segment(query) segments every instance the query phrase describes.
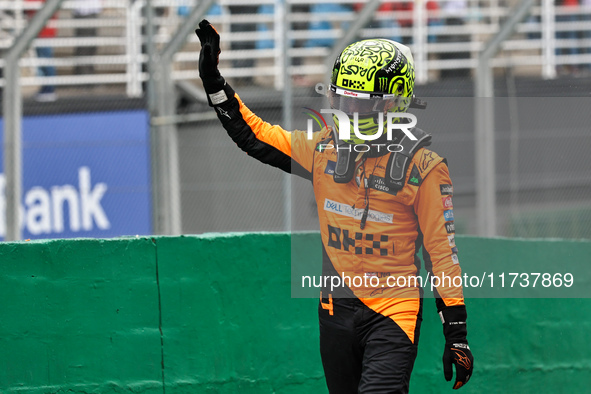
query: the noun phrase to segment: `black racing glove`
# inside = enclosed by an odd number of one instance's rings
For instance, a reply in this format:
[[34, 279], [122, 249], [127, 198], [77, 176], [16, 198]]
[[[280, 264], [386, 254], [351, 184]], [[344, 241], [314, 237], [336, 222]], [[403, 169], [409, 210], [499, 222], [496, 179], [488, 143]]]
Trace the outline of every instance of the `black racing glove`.
[[210, 22], [204, 19], [199, 24], [199, 28], [195, 32], [199, 39], [201, 44], [201, 49], [199, 59], [199, 73], [202, 80], [205, 91], [212, 106], [219, 104], [227, 100], [224, 90], [226, 83], [224, 79], [221, 75], [218, 69], [220, 49], [220, 36], [216, 30]]
[[453, 389], [458, 389], [467, 383], [472, 375], [474, 360], [466, 338], [467, 334], [466, 322], [467, 314], [466, 309], [464, 305], [445, 307], [439, 312], [443, 323], [443, 329], [446, 342], [443, 357], [443, 364], [444, 374], [446, 381], [451, 381], [453, 374], [453, 365], [455, 365], [456, 373], [456, 378]]

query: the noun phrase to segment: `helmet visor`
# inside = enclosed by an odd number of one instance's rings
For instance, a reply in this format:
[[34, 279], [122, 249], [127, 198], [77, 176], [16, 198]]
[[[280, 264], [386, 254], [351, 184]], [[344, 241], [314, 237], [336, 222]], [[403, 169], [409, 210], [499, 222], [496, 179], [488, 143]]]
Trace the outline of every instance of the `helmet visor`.
[[410, 98], [390, 94], [359, 92], [342, 89], [332, 84], [327, 93], [329, 103], [332, 109], [337, 109], [349, 115], [356, 113], [361, 114], [374, 114], [380, 112], [385, 112], [397, 108], [407, 108], [410, 102]]

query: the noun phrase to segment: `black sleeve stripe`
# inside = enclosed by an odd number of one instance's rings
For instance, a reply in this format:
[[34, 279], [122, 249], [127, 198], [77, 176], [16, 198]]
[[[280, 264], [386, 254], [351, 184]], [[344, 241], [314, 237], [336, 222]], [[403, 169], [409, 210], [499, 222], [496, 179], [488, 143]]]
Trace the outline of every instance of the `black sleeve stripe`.
[[288, 173], [293, 173], [307, 179], [311, 179], [311, 173], [307, 171], [299, 164], [291, 159], [291, 157], [273, 146], [258, 139], [250, 126], [244, 119], [240, 110], [240, 105], [236, 97], [232, 98], [220, 105], [215, 107], [218, 117], [228, 134], [239, 147], [249, 155], [263, 163], [271, 165], [280, 169]]

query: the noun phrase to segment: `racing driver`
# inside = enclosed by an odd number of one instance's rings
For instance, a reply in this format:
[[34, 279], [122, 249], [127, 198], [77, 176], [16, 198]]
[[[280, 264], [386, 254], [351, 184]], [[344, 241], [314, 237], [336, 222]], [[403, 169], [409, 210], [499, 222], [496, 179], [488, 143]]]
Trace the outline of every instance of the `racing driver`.
[[[326, 127], [310, 136], [304, 131], [286, 131], [280, 126], [268, 124], [249, 110], [219, 72], [220, 36], [208, 20], [203, 20], [196, 31], [201, 43], [199, 71], [208, 100], [228, 134], [240, 148], [259, 161], [307, 178], [312, 182], [318, 211], [322, 240], [323, 276], [371, 279], [371, 287], [366, 281], [349, 280], [335, 289], [323, 286], [319, 303], [320, 349], [327, 386], [331, 394], [378, 393], [407, 393], [417, 350], [422, 314], [422, 286], [416, 282], [421, 263], [418, 253], [421, 248], [426, 269], [433, 279], [447, 277], [447, 281], [439, 281], [434, 291], [437, 308], [442, 321], [445, 340], [443, 359], [444, 378], [450, 382], [455, 367], [454, 390], [467, 384], [473, 369], [473, 358], [467, 340], [467, 316], [462, 287], [451, 284], [461, 274], [454, 237], [455, 233], [452, 198], [453, 188], [445, 159], [424, 147], [430, 144], [431, 136], [416, 127], [404, 129], [409, 124], [407, 110], [414, 101], [414, 61], [408, 46], [386, 39], [372, 39], [355, 42], [344, 49], [334, 63], [327, 94], [333, 113], [334, 127]], [[353, 134], [342, 125], [342, 113], [354, 118]]]

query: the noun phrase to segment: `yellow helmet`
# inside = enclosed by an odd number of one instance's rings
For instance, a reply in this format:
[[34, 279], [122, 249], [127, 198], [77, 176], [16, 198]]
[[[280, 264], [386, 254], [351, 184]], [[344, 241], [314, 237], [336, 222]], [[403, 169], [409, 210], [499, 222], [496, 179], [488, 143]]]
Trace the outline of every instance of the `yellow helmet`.
[[[357, 126], [360, 133], [369, 136], [374, 135], [380, 127], [379, 121], [381, 112], [383, 114], [382, 121], [386, 120], [388, 112], [405, 112], [410, 105], [413, 95], [415, 75], [413, 57], [408, 47], [395, 41], [380, 38], [358, 41], [346, 47], [337, 58], [333, 67], [329, 88], [327, 92], [331, 108], [341, 110], [349, 115], [358, 114]], [[351, 144], [363, 144], [364, 141], [352, 134], [350, 139], [343, 141]], [[338, 130], [338, 119], [336, 114], [333, 118]]]

